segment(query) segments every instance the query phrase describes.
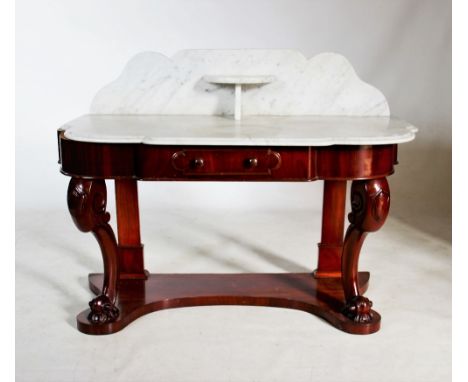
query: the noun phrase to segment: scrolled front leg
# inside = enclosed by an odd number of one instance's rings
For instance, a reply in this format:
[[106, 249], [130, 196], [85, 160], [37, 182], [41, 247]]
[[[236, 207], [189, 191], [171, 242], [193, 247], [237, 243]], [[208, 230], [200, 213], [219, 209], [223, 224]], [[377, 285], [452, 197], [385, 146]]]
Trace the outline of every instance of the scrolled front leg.
[[388, 215], [390, 204], [390, 193], [388, 184], [386, 178], [353, 181], [351, 189], [351, 202], [352, 212], [347, 216], [350, 224], [346, 233], [343, 249], [342, 258], [342, 279], [346, 303], [343, 312], [347, 317], [358, 323], [368, 323], [372, 321], [373, 317], [371, 308], [373, 303], [365, 297], [360, 295], [358, 280], [358, 261], [362, 245], [368, 232], [372, 232], [376, 231], [382, 227]]
[[110, 219], [110, 214], [106, 211], [107, 197], [107, 193], [105, 181], [101, 179], [94, 180], [87, 180], [79, 178], [72, 178], [69, 184], [67, 196], [68, 208], [74, 222], [78, 229], [84, 232], [92, 232], [98, 241], [102, 254], [104, 266], [104, 281], [101, 294], [91, 301], [89, 304], [91, 311], [88, 317], [89, 321], [93, 323], [100, 324], [115, 321], [119, 314], [119, 310], [116, 305], [118, 278], [119, 273], [118, 262], [118, 248], [114, 233], [111, 227], [108, 223]]

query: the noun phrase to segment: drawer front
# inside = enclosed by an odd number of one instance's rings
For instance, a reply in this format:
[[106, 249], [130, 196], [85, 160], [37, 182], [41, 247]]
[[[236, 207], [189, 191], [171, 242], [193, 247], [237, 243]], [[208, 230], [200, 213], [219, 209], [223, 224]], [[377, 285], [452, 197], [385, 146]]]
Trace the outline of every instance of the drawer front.
[[138, 161], [141, 165], [140, 178], [168, 179], [178, 179], [183, 180], [187, 179], [226, 180], [264, 180], [286, 178], [283, 180], [307, 180], [309, 173], [310, 157], [308, 148], [242, 148], [226, 147], [222, 148], [204, 147], [167, 147], [145, 146], [142, 151], [142, 158]]
[[172, 155], [171, 160], [173, 168], [181, 174], [190, 176], [203, 175], [219, 176], [230, 175], [271, 175], [272, 171], [281, 168], [281, 154], [276, 151], [268, 150], [243, 150], [241, 153], [235, 150], [226, 149], [222, 150], [213, 149], [209, 150], [185, 149], [176, 152]]

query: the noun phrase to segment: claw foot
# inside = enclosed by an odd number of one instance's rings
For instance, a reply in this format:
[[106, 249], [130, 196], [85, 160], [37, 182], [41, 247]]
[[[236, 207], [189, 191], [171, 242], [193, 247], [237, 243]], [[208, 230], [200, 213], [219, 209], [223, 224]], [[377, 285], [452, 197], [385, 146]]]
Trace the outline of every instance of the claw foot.
[[355, 296], [352, 300], [347, 303], [345, 307], [343, 312], [346, 316], [352, 320], [357, 323], [368, 323], [372, 321], [373, 315], [371, 311], [372, 303], [370, 300], [363, 296]]
[[119, 314], [119, 310], [111, 301], [106, 295], [100, 295], [89, 302], [89, 304], [91, 311], [88, 316], [88, 320], [94, 324], [102, 324], [115, 321]]

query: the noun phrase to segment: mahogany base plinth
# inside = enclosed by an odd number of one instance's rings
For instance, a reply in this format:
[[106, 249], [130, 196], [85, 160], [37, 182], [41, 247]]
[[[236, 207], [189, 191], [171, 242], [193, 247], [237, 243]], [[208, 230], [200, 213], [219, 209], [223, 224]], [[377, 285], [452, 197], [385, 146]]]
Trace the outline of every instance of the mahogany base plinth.
[[[276, 307], [301, 310], [320, 317], [339, 329], [352, 334], [370, 334], [379, 330], [381, 318], [377, 312], [372, 311], [372, 321], [368, 323], [357, 323], [342, 314], [344, 306], [344, 296], [341, 278], [316, 278], [310, 273], [275, 273], [271, 274], [246, 273], [242, 274], [149, 274], [148, 280], [120, 280], [118, 288], [119, 292], [117, 305], [121, 313], [115, 322], [100, 324], [92, 324], [88, 319], [89, 309], [84, 311], [77, 316], [77, 326], [81, 332], [95, 335], [110, 334], [119, 331], [139, 317], [158, 310], [182, 307], [218, 305], [242, 305]], [[103, 274], [89, 274], [89, 288], [99, 296], [103, 283]], [[364, 293], [368, 286], [369, 272], [359, 272], [360, 293]]]

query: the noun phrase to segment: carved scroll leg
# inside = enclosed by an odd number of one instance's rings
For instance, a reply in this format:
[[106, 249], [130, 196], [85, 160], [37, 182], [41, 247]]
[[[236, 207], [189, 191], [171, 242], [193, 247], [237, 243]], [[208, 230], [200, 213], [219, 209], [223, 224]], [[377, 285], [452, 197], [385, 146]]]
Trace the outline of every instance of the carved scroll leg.
[[77, 228], [83, 232], [92, 232], [97, 240], [99, 244], [102, 254], [104, 266], [104, 280], [101, 294], [89, 303], [91, 311], [88, 318], [92, 323], [100, 324], [115, 321], [119, 315], [119, 311], [116, 305], [119, 270], [117, 245], [114, 233], [111, 227], [108, 223], [110, 219], [110, 214], [106, 211], [107, 193], [105, 181], [101, 179], [97, 180], [88, 180], [77, 178], [72, 178], [69, 184], [67, 198], [69, 211]]
[[352, 211], [348, 216], [350, 224], [346, 233], [343, 249], [342, 258], [342, 278], [346, 304], [345, 302], [344, 314], [357, 323], [367, 323], [372, 321], [372, 302], [365, 297], [360, 295], [358, 281], [358, 263], [360, 251], [363, 243], [368, 232], [373, 232], [378, 230], [384, 224], [387, 217], [390, 205], [390, 196], [389, 187], [386, 178], [377, 179], [353, 181], [351, 189], [351, 201]]

